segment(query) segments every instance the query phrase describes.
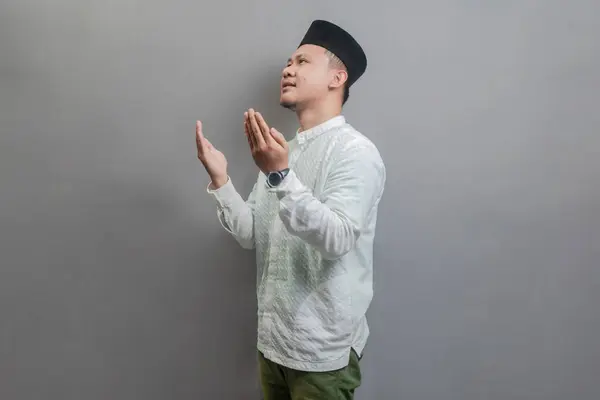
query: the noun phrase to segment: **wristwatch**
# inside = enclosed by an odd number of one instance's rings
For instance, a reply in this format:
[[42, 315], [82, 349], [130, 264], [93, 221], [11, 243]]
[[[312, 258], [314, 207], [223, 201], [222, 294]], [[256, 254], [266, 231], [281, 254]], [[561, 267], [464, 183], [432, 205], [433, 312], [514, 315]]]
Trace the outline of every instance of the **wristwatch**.
[[278, 171], [271, 172], [267, 173], [267, 182], [268, 186], [272, 188], [277, 186], [282, 182], [289, 172], [290, 170], [289, 168], [285, 168], [285, 169]]

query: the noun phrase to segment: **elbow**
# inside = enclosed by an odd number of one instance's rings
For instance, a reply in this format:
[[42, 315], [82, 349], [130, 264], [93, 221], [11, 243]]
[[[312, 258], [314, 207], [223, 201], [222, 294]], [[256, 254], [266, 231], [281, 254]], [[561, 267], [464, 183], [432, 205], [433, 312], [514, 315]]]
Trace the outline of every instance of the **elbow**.
[[342, 258], [344, 256], [352, 249], [349, 249], [341, 251], [329, 251], [325, 249], [321, 251], [321, 254], [322, 258], [328, 261], [335, 261]]
[[251, 250], [255, 248], [255, 242], [254, 238], [253, 229], [241, 229], [237, 228], [239, 229], [234, 229], [232, 234], [238, 243], [242, 248], [247, 250]]
[[323, 259], [332, 261], [341, 258], [353, 250], [360, 235], [360, 229], [353, 223], [347, 219], [338, 217], [330, 218], [323, 218], [318, 226], [309, 227], [307, 223], [299, 224], [295, 219], [290, 219], [287, 214], [280, 212], [280, 216], [283, 223], [289, 233], [302, 239], [319, 251]]
[[243, 238], [236, 237], [236, 240], [241, 247], [246, 250], [252, 250], [255, 248], [255, 244], [253, 238], [241, 239]]
[[323, 259], [330, 261], [334, 261], [340, 259], [350, 252], [354, 248], [353, 244], [349, 246], [345, 247], [325, 248], [321, 250], [321, 254]]
[[326, 239], [321, 251], [322, 257], [327, 260], [332, 261], [340, 259], [353, 250], [360, 235], [360, 231], [357, 229], [348, 227], [348, 229], [344, 229], [339, 232]]
[[245, 249], [250, 250], [254, 249], [255, 247], [253, 219], [251, 214], [245, 218], [240, 218], [229, 221], [222, 212], [219, 215], [219, 220], [223, 228], [232, 236], [233, 236], [240, 246]]

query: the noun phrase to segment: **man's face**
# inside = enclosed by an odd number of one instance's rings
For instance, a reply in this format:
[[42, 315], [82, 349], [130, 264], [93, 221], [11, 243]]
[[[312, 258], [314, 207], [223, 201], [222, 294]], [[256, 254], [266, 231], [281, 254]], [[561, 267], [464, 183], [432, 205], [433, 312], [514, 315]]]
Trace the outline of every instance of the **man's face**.
[[304, 105], [327, 96], [332, 76], [329, 57], [327, 56], [324, 48], [319, 46], [306, 44], [298, 48], [291, 56], [282, 72], [280, 94], [280, 103], [282, 106], [293, 110]]

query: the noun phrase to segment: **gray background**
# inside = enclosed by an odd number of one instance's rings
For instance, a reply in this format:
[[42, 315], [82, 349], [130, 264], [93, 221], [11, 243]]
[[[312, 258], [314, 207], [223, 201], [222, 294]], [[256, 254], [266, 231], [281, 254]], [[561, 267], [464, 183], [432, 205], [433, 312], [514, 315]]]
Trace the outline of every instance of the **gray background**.
[[194, 125], [197, 118], [204, 120], [206, 135], [228, 156], [231, 176], [242, 194], [247, 196], [256, 174], [242, 130], [243, 111], [252, 106], [264, 112], [272, 126], [293, 135], [296, 117], [278, 106], [279, 71], [314, 18], [329, 18], [349, 29], [363, 44], [370, 58], [369, 70], [354, 88], [344, 114], [379, 146], [388, 168], [387, 192], [381, 205], [376, 248], [375, 300], [369, 312], [372, 334], [364, 360], [364, 381], [358, 399], [492, 399], [597, 400], [600, 396], [600, 185], [599, 3], [594, 1], [364, 1], [288, 2], [271, 0], [226, 2], [105, 0], [101, 1], [43, 1], [2, 0], [0, 8], [0, 398], [8, 400], [43, 399], [259, 399], [255, 353], [255, 287], [253, 253], [240, 249], [218, 224], [212, 199], [204, 192], [208, 179], [195, 154]]

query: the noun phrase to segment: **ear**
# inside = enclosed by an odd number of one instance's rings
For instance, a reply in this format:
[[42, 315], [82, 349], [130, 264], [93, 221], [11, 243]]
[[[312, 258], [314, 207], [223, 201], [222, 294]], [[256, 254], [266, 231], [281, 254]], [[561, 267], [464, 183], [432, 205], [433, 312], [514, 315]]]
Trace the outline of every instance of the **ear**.
[[332, 72], [332, 76], [329, 85], [330, 89], [335, 89], [343, 86], [346, 82], [348, 78], [348, 74], [345, 70], [341, 69], [335, 69], [330, 72]]

